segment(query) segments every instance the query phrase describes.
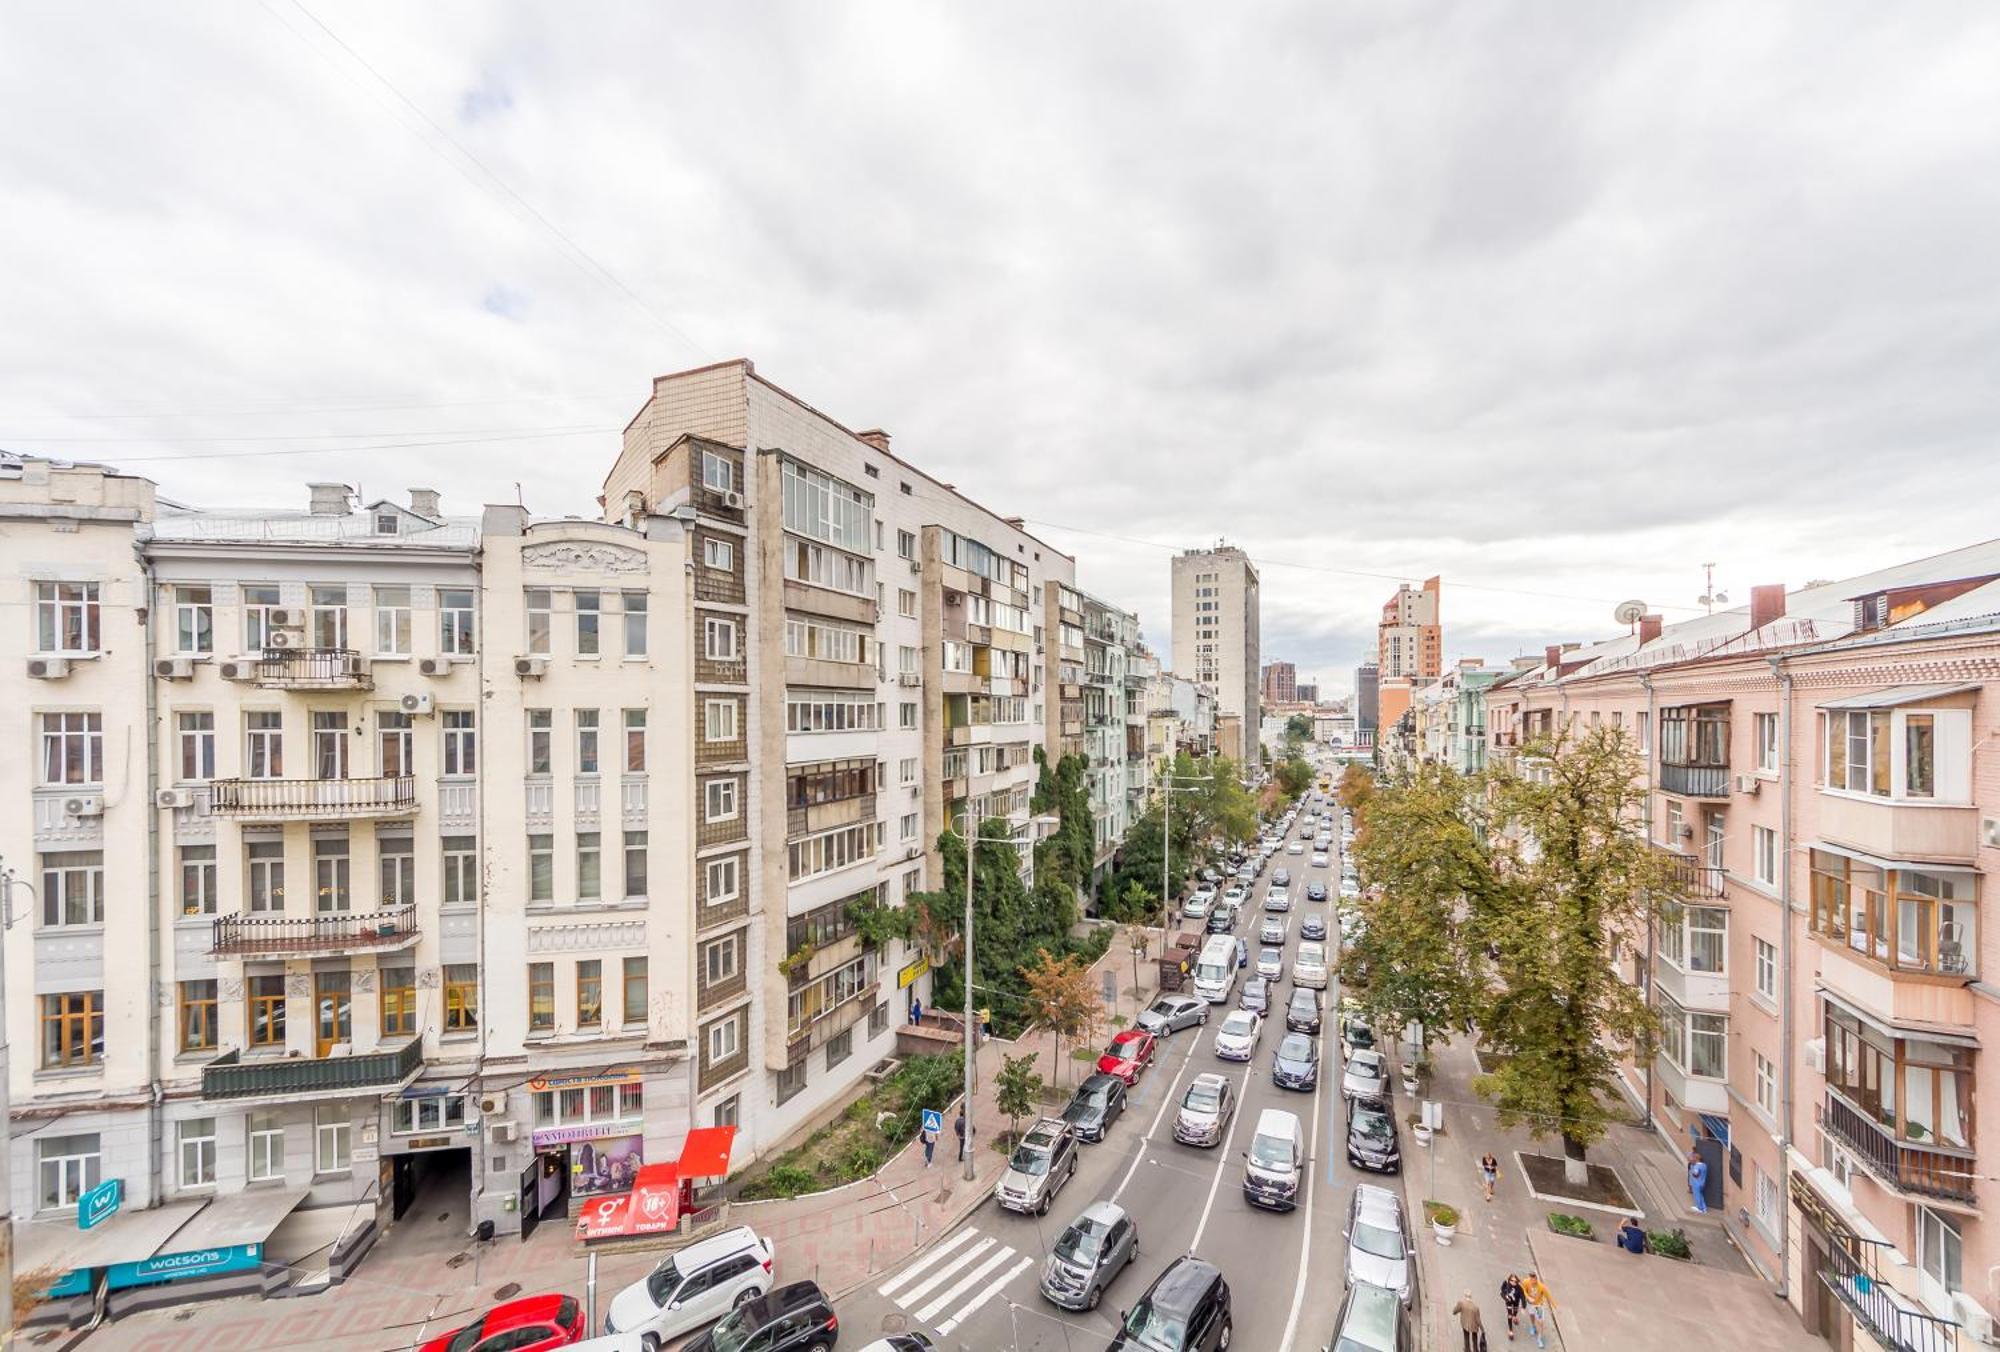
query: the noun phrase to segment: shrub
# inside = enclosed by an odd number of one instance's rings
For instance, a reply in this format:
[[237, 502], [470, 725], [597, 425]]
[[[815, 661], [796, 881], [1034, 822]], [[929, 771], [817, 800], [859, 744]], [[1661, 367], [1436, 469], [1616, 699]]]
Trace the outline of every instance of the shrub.
[[1559, 1212], [1551, 1212], [1548, 1216], [1548, 1223], [1552, 1231], [1561, 1234], [1587, 1239], [1593, 1238], [1593, 1230], [1589, 1221], [1581, 1217]]
[[1459, 1219], [1459, 1215], [1455, 1208], [1448, 1204], [1428, 1199], [1424, 1204], [1427, 1218], [1436, 1224], [1455, 1228]]
[[843, 1163], [843, 1170], [846, 1181], [852, 1181], [872, 1176], [881, 1166], [885, 1157], [883, 1149], [874, 1143], [859, 1141], [850, 1147]]
[[791, 1197], [815, 1190], [819, 1185], [818, 1178], [813, 1171], [797, 1165], [780, 1164], [773, 1167], [765, 1177], [764, 1186], [773, 1195], [781, 1197]]
[[896, 1073], [895, 1083], [902, 1095], [905, 1108], [927, 1108], [942, 1109], [962, 1090], [963, 1070], [962, 1052], [950, 1052], [909, 1058]]
[[1683, 1229], [1677, 1228], [1670, 1231], [1658, 1230], [1648, 1232], [1648, 1249], [1653, 1253], [1672, 1258], [1684, 1260], [1691, 1260], [1691, 1247]]

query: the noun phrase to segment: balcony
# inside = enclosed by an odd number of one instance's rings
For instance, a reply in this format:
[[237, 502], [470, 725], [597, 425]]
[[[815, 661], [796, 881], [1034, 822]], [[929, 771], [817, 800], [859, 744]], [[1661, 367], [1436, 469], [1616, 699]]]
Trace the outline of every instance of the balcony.
[[1878, 1345], [1902, 1352], [1956, 1352], [1958, 1324], [1935, 1317], [1880, 1276], [1875, 1263], [1876, 1251], [1885, 1245], [1855, 1235], [1846, 1246], [1837, 1243], [1828, 1247], [1826, 1265], [1819, 1270], [1820, 1279]]
[[1723, 868], [1705, 862], [1701, 856], [1685, 853], [1669, 852], [1669, 863], [1672, 874], [1689, 899], [1704, 900], [1721, 899], [1726, 896]]
[[298, 918], [254, 915], [231, 915], [214, 920], [211, 956], [253, 958], [361, 951], [390, 951], [411, 946], [419, 936], [415, 908], [409, 906], [366, 913], [335, 913]]
[[253, 680], [258, 686], [267, 689], [317, 691], [367, 691], [373, 689], [372, 677], [365, 659], [355, 650], [335, 648], [265, 649], [253, 664]]
[[1660, 718], [1659, 782], [1661, 790], [1672, 795], [1708, 798], [1727, 798], [1731, 793], [1729, 762], [1730, 711], [1727, 703], [1663, 708]]
[[1818, 798], [1820, 833], [1824, 839], [1886, 859], [1973, 864], [1978, 848], [1978, 808], [1971, 806], [1935, 805], [1822, 789]]
[[338, 821], [410, 816], [418, 807], [413, 776], [338, 779], [225, 779], [212, 782], [212, 811], [216, 815], [248, 822], [280, 822], [302, 820]]
[[1655, 1055], [1654, 1066], [1663, 1087], [1672, 1100], [1689, 1111], [1699, 1113], [1726, 1114], [1730, 1111], [1727, 1084], [1724, 1079], [1695, 1076], [1684, 1071], [1662, 1052]]
[[282, 1098], [377, 1091], [403, 1083], [422, 1067], [422, 1040], [414, 1038], [399, 1047], [366, 1054], [307, 1058], [278, 1057], [244, 1061], [238, 1048], [228, 1051], [202, 1068], [202, 1098], [212, 1101], [255, 1098]]
[[1973, 1153], [1919, 1145], [1897, 1139], [1890, 1131], [1832, 1089], [1828, 1089], [1816, 1115], [1825, 1133], [1854, 1153], [1871, 1175], [1888, 1188], [1905, 1195], [1971, 1205], [1977, 1202], [1978, 1168]]

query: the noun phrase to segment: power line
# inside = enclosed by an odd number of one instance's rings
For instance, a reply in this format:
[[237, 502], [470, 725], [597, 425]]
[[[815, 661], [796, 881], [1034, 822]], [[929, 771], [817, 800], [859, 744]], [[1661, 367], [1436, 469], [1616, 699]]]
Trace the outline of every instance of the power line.
[[224, 459], [237, 459], [324, 454], [347, 454], [355, 452], [395, 449], [491, 444], [577, 435], [602, 435], [602, 429], [591, 428], [565, 433], [538, 432], [501, 436], [489, 436], [436, 440], [414, 440], [343, 446], [228, 452], [197, 452], [181, 455], [118, 457], [118, 465]]
[[324, 404], [315, 405], [294, 403], [276, 404], [258, 408], [80, 412], [0, 413], [0, 418], [52, 419], [98, 421], [180, 418], [247, 417], [363, 411], [403, 411], [467, 407], [488, 407], [528, 403], [586, 403], [630, 400], [628, 392], [569, 395], [531, 395], [514, 397], [411, 402]]
[[[362, 439], [433, 434], [433, 429], [387, 429], [378, 431], [264, 435], [184, 436], [139, 435], [110, 437], [92, 436], [27, 436], [0, 433], [0, 442], [11, 440], [27, 442], [66, 444], [144, 443], [158, 445]], [[568, 424], [559, 426], [534, 428], [434, 429], [436, 435], [473, 438], [504, 435], [523, 436], [617, 432], [619, 428], [609, 425]]]

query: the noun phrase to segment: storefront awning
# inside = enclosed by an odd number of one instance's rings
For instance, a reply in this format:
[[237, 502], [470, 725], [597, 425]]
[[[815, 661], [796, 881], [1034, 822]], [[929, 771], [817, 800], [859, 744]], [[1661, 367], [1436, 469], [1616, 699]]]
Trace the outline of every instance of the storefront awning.
[[1933, 699], [1980, 689], [1980, 683], [1933, 683], [1907, 685], [1882, 689], [1822, 703], [1816, 707], [1830, 711], [1883, 709], [1918, 703]]
[[219, 1196], [162, 1247], [163, 1252], [171, 1253], [189, 1250], [263, 1244], [288, 1215], [305, 1199], [310, 1189], [303, 1185], [291, 1188], [252, 1188]]
[[690, 1179], [727, 1177], [736, 1128], [732, 1125], [691, 1129], [682, 1146], [678, 1163], [679, 1176]]
[[74, 1215], [17, 1223], [15, 1230], [15, 1271], [24, 1274], [42, 1269], [54, 1279], [72, 1271], [140, 1261], [154, 1256], [211, 1203], [206, 1199], [191, 1199], [148, 1209], [123, 1210], [87, 1230], [79, 1230]]

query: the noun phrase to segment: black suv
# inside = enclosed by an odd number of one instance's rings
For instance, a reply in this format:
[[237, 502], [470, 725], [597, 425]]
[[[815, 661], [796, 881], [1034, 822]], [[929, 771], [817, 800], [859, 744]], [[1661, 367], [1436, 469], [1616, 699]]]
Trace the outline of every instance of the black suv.
[[1107, 1352], [1131, 1349], [1160, 1349], [1175, 1352], [1217, 1352], [1228, 1345], [1233, 1328], [1229, 1285], [1217, 1267], [1190, 1254], [1176, 1259], [1156, 1279], [1132, 1310], [1121, 1312], [1119, 1331]]
[[1358, 1097], [1348, 1101], [1347, 1156], [1351, 1166], [1381, 1173], [1400, 1172], [1401, 1161], [1398, 1134], [1390, 1104], [1380, 1097]]
[[684, 1352], [717, 1352], [717, 1348], [728, 1348], [735, 1352], [829, 1352], [838, 1338], [838, 1321], [829, 1299], [814, 1281], [802, 1281], [775, 1288], [742, 1303], [688, 1345]]

